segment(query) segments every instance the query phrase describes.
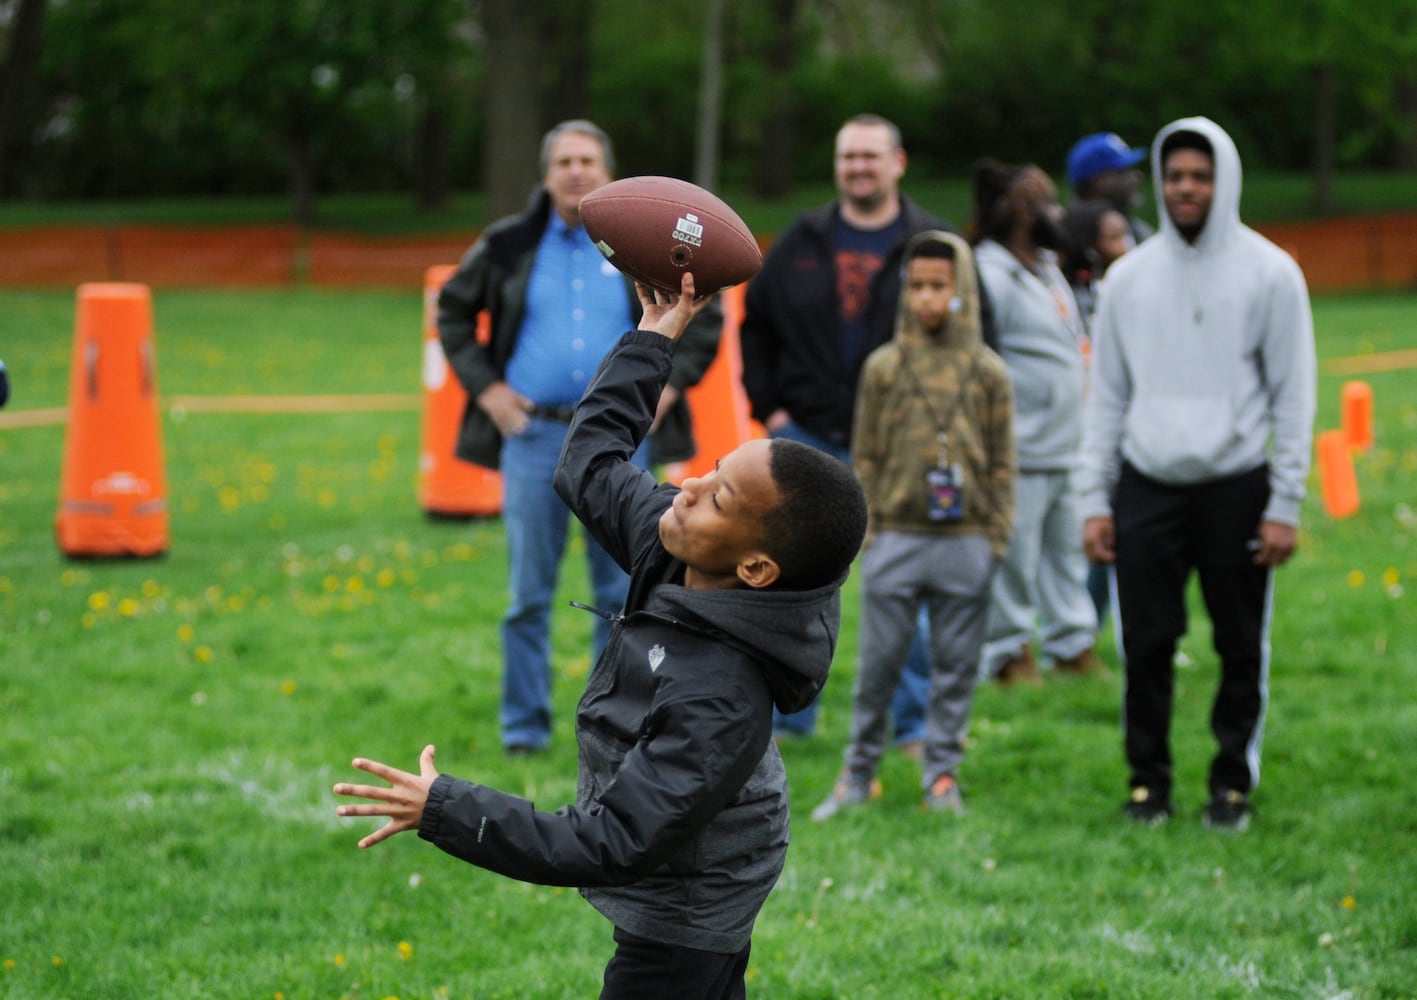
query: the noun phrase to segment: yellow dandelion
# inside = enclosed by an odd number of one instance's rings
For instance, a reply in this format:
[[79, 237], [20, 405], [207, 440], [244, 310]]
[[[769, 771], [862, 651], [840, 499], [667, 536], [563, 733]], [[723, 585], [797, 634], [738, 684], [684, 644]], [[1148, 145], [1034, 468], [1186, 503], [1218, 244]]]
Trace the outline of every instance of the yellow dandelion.
[[51, 961], [53, 966], [58, 967], [62, 967], [65, 961], [62, 957], [57, 955], [52, 957]]
[[1343, 897], [1341, 904], [1344, 909], [1348, 910], [1352, 910], [1356, 908], [1356, 899], [1351, 895]]
[[11, 593], [13, 590], [13, 585], [10, 579], [7, 577], [0, 576], [0, 593]]
[[1383, 573], [1382, 579], [1384, 587], [1390, 589], [1398, 585], [1400, 581], [1400, 574], [1396, 567], [1387, 567]]
[[1357, 588], [1362, 587], [1366, 579], [1364, 574], [1361, 570], [1355, 569], [1349, 571], [1347, 575], [1347, 582], [1350, 587]]
[[60, 581], [62, 586], [69, 587], [75, 584], [78, 580], [78, 574], [73, 570], [66, 570], [61, 574]]
[[346, 581], [345, 588], [348, 593], [358, 593], [364, 590], [364, 582], [362, 577], [358, 576], [352, 576]]
[[149, 579], [144, 582], [141, 589], [142, 593], [145, 597], [152, 598], [157, 597], [161, 592], [161, 587], [156, 581]]
[[341, 584], [339, 578], [332, 574], [326, 576], [322, 582], [322, 587], [326, 593], [332, 593], [340, 589]]
[[198, 662], [203, 663], [210, 663], [214, 655], [212, 648], [206, 645], [200, 645], [194, 649], [194, 655]]
[[98, 591], [90, 594], [88, 601], [88, 606], [95, 611], [100, 611], [109, 607], [111, 600], [109, 594], [103, 591]]
[[297, 687], [296, 683], [292, 680], [286, 680], [281, 683], [280, 688], [281, 693], [288, 696], [294, 693]]
[[335, 506], [337, 502], [337, 496], [334, 491], [328, 488], [322, 488], [317, 494], [317, 502], [320, 507], [328, 509]]
[[119, 602], [118, 609], [121, 616], [128, 617], [132, 617], [136, 615], [140, 609], [140, 604], [135, 598], [126, 598]]
[[379, 571], [376, 577], [377, 584], [382, 588], [387, 588], [392, 586], [397, 580], [397, 576], [392, 569], [386, 568]]
[[337, 953], [334, 957], [334, 963], [337, 967], [342, 968], [345, 966], [346, 962], [345, 956], [341, 953]]
[[6, 971], [13, 971], [17, 966], [17, 962], [13, 959], [8, 958], [3, 961], [3, 969]]
[[398, 951], [402, 959], [407, 960], [412, 957], [413, 949], [412, 945], [406, 941], [400, 941], [397, 946]]
[[91, 629], [97, 625], [98, 618], [93, 612], [89, 611], [84, 613], [81, 617], [81, 622], [84, 628]]
[[230, 511], [239, 507], [241, 499], [240, 493], [235, 487], [227, 486], [221, 489], [218, 494], [219, 502], [223, 509]]
[[177, 637], [182, 643], [190, 642], [194, 636], [194, 629], [192, 625], [184, 623], [177, 627], [176, 632]]

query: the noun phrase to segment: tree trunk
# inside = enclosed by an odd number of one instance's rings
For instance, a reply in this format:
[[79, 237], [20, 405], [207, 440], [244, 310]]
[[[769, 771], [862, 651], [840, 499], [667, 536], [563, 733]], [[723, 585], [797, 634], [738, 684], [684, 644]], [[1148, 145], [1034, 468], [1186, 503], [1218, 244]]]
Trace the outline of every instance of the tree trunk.
[[591, 0], [561, 0], [543, 9], [540, 39], [541, 95], [547, 125], [570, 119], [588, 117], [590, 113], [591, 37], [592, 25]]
[[431, 95], [420, 111], [416, 128], [415, 147], [415, 192], [417, 208], [421, 211], [434, 211], [446, 207], [450, 195], [448, 169], [449, 154], [447, 104], [442, 93]]
[[1321, 62], [1315, 68], [1315, 114], [1313, 175], [1314, 189], [1314, 208], [1320, 214], [1332, 214], [1335, 210], [1334, 180], [1336, 136], [1336, 88], [1332, 68], [1329, 64]]
[[719, 135], [721, 108], [721, 88], [723, 49], [722, 45], [724, 0], [710, 0], [705, 9], [705, 29], [703, 42], [694, 172], [693, 177], [695, 183], [708, 190], [715, 190], [718, 180]]
[[545, 52], [540, 33], [543, 22], [537, 0], [486, 0], [485, 9], [488, 59], [486, 93], [487, 130], [484, 157], [484, 186], [486, 194], [486, 217], [488, 222], [523, 209], [531, 190], [540, 182], [539, 143], [543, 129], [540, 112], [540, 69]]
[[16, 187], [15, 151], [19, 149], [30, 117], [25, 106], [40, 45], [46, 4], [43, 0], [20, 0], [10, 23], [8, 44], [4, 62], [0, 69], [0, 198], [8, 197]]
[[305, 130], [296, 127], [287, 131], [285, 139], [288, 190], [291, 202], [292, 220], [297, 226], [308, 228], [315, 223], [315, 176], [314, 157], [308, 134]]
[[1402, 130], [1394, 150], [1392, 166], [1396, 169], [1404, 172], [1417, 171], [1417, 75], [1410, 74], [1394, 82], [1395, 117], [1401, 122]]
[[793, 185], [795, 108], [792, 96], [792, 74], [796, 59], [796, 35], [795, 28], [799, 0], [770, 0], [773, 25], [767, 46], [766, 63], [768, 73], [769, 111], [764, 120], [754, 184], [757, 193], [764, 197], [782, 197], [790, 194]]

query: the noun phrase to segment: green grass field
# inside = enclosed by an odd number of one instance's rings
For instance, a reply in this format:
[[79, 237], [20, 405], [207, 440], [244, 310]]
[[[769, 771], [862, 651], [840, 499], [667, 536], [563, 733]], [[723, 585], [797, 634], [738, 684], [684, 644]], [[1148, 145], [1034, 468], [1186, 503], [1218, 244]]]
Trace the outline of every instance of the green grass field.
[[[558, 731], [553, 753], [537, 760], [505, 759], [497, 742], [498, 620], [505, 603], [505, 559], [498, 521], [434, 522], [421, 514], [415, 492], [421, 414], [409, 411], [290, 415], [188, 411], [164, 405], [160, 420], [172, 513], [170, 554], [156, 560], [66, 560], [53, 542], [64, 428], [0, 427], [0, 998], [550, 998], [595, 996], [611, 945], [609, 925], [572, 892], [516, 884], [457, 862], [407, 834], [365, 853], [354, 846], [372, 822], [336, 819], [331, 789], [356, 753], [412, 767], [424, 743], [437, 743], [441, 768], [558, 806], [574, 799], [572, 713], [587, 666], [589, 621], [569, 607], [557, 613]], [[970, 811], [963, 819], [922, 813], [912, 764], [887, 757], [883, 802], [818, 827], [805, 814], [830, 788], [845, 740], [858, 606], [853, 584], [845, 602], [844, 638], [816, 739], [785, 749], [797, 819], [786, 873], [757, 923], [749, 994], [764, 998], [1396, 998], [1417, 996], [1417, 613], [1417, 369], [1372, 373], [1377, 445], [1357, 460], [1363, 511], [1336, 523], [1310, 498], [1298, 556], [1279, 576], [1264, 776], [1250, 833], [1228, 837], [1199, 824], [1210, 745], [1206, 721], [1216, 673], [1203, 615], [1185, 641], [1174, 735], [1181, 816], [1159, 831], [1123, 823], [1118, 678], [979, 692], [962, 780]], [[158, 292], [154, 300], [162, 395], [419, 393], [420, 296], [303, 291], [262, 293]], [[65, 404], [73, 322], [73, 294], [0, 292], [0, 349], [15, 386], [6, 416]], [[1405, 349], [1417, 345], [1417, 296], [1325, 297], [1314, 302], [1321, 360]], [[1342, 374], [1321, 374], [1319, 428], [1337, 427]], [[580, 561], [567, 560], [564, 599], [585, 596]]]

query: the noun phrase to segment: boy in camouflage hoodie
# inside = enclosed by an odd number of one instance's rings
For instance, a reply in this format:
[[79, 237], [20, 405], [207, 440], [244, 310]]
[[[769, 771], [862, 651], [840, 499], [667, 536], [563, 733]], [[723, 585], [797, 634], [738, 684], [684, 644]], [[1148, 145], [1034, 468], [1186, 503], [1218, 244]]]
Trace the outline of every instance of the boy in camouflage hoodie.
[[876, 773], [885, 745], [890, 706], [922, 603], [930, 619], [931, 679], [922, 780], [925, 808], [956, 812], [964, 809], [957, 782], [980, 655], [992, 576], [1012, 537], [1014, 458], [1012, 388], [1004, 361], [983, 343], [972, 249], [950, 232], [930, 231], [917, 235], [906, 248], [904, 278], [894, 339], [870, 354], [861, 375], [852, 444], [853, 466], [867, 496], [869, 525], [860, 561], [862, 605], [850, 740], [842, 773], [831, 795], [812, 814], [819, 821], [882, 795]]

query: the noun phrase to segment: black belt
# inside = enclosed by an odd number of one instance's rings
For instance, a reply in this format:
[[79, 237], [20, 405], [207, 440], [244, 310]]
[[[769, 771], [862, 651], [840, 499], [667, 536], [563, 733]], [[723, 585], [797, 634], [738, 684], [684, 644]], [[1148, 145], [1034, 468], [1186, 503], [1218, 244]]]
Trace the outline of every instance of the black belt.
[[538, 404], [534, 404], [530, 412], [534, 416], [569, 425], [573, 418], [575, 411], [575, 406], [553, 406]]

